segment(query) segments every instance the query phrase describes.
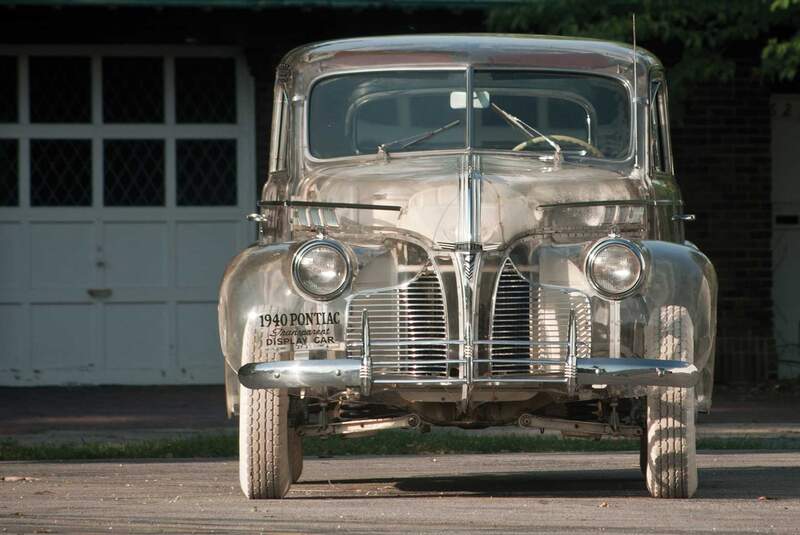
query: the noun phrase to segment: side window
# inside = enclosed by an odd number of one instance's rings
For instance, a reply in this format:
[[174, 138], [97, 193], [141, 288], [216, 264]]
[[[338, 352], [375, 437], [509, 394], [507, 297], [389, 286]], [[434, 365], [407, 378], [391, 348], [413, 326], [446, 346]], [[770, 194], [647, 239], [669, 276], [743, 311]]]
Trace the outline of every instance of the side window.
[[654, 171], [672, 174], [673, 171], [669, 127], [667, 97], [667, 87], [664, 79], [656, 79], [651, 85], [651, 104], [650, 108], [651, 138], [651, 148], [653, 165]]
[[660, 102], [662, 98], [663, 84], [663, 80], [656, 80], [651, 84], [650, 123], [651, 155], [654, 170], [658, 172], [667, 172], [665, 141], [663, 137], [662, 118], [660, 111]]

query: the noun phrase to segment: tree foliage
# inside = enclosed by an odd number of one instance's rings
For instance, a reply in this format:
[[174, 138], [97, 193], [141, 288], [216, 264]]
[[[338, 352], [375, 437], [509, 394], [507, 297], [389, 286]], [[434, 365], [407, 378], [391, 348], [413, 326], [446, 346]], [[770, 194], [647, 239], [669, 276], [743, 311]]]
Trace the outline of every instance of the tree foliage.
[[757, 78], [788, 81], [797, 79], [800, 58], [800, 0], [608, 0], [530, 0], [525, 3], [493, 10], [489, 17], [488, 26], [493, 31], [520, 33], [534, 33], [591, 37], [631, 42], [631, 14], [636, 13], [637, 42], [657, 54], [667, 66], [673, 98], [679, 102], [695, 83], [717, 80], [724, 81], [730, 80], [743, 60], [752, 64], [750, 74]]
[[762, 52], [762, 57], [765, 71], [774, 77], [783, 80], [793, 80], [798, 78], [798, 71], [800, 71], [800, 26], [797, 22], [797, 14], [800, 10], [800, 0], [774, 0], [770, 9], [775, 13], [785, 15], [789, 20], [794, 19], [796, 31], [786, 39], [775, 37], [770, 37]]

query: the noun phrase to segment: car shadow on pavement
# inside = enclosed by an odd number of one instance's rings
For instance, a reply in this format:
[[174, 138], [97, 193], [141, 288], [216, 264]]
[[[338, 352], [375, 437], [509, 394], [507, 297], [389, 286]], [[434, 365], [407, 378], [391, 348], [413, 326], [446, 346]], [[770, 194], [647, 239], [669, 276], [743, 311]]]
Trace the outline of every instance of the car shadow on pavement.
[[[513, 472], [509, 473], [449, 475], [411, 477], [312, 481], [300, 481], [293, 489], [301, 492], [305, 486], [325, 485], [337, 487], [337, 499], [350, 499], [436, 496], [467, 497], [599, 497], [648, 497], [642, 475], [637, 469], [610, 470]], [[706, 499], [800, 499], [800, 467], [725, 467], [700, 469], [700, 486], [696, 497]], [[374, 494], [364, 493], [371, 488], [383, 490]], [[332, 498], [330, 492], [325, 492], [325, 499]], [[306, 495], [296, 497], [307, 499], [315, 497]], [[351, 496], [349, 490], [360, 489]]]

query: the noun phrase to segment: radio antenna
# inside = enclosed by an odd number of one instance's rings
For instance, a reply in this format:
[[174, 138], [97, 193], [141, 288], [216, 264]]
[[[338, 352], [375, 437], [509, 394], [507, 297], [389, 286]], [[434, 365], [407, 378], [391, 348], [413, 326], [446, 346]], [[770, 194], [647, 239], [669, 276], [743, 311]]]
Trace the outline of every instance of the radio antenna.
[[639, 100], [638, 93], [637, 53], [636, 34], [636, 24], [635, 13], [632, 13], [632, 29], [633, 51], [633, 93], [634, 91], [633, 108], [634, 138], [634, 168], [639, 169], [639, 164], [638, 143], [639, 139], [638, 130], [638, 104]]

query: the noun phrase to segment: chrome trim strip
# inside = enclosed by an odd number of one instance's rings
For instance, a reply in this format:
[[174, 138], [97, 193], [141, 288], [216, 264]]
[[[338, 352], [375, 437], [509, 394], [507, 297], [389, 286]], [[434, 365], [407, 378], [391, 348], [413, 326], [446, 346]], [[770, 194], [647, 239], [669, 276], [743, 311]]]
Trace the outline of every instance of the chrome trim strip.
[[403, 210], [401, 206], [354, 203], [326, 202], [292, 201], [293, 200], [273, 200], [269, 201], [261, 201], [257, 204], [261, 207], [307, 207], [330, 208], [340, 208], [355, 209], [374, 210], [399, 211]]
[[616, 200], [586, 201], [540, 204], [537, 208], [562, 208], [581, 207], [610, 206], [620, 205], [627, 206], [647, 206], [670, 205], [683, 205], [683, 201], [665, 200], [624, 199]]

